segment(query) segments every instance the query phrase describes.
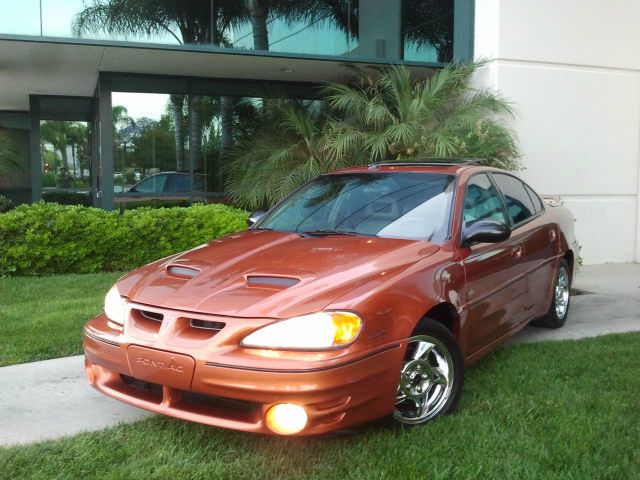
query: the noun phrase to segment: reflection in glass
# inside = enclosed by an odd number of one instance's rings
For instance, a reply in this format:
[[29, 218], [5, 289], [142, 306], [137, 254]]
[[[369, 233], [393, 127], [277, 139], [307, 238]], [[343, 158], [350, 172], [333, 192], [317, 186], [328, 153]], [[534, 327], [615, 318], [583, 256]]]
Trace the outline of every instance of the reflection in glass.
[[453, 56], [454, 6], [454, 0], [403, 0], [402, 31], [404, 46], [404, 60], [447, 63], [452, 61]]
[[[386, 4], [384, 9], [374, 0], [245, 0], [223, 1], [195, 0], [142, 2], [138, 0], [28, 0], [17, 2], [10, 0], [0, 0], [0, 34], [21, 34], [144, 42], [225, 47], [305, 54], [332, 55], [372, 56], [371, 44], [382, 41], [387, 44], [387, 51], [382, 57], [389, 59], [397, 58], [398, 54], [393, 47], [399, 34], [390, 27], [396, 20], [387, 16], [392, 6]], [[402, 30], [403, 56], [404, 60], [450, 62], [453, 55], [453, 34], [454, 0], [392, 0], [402, 3]], [[368, 26], [364, 35], [371, 38], [361, 38], [360, 23]]]
[[42, 180], [43, 192], [49, 192], [61, 190], [71, 190], [88, 194], [90, 187], [90, 159], [88, 127], [86, 123], [65, 121], [42, 121], [40, 125], [41, 152], [42, 164]]
[[256, 227], [314, 235], [354, 234], [428, 241], [440, 244], [449, 237], [451, 203], [453, 196], [454, 181], [452, 176], [440, 174], [400, 173], [353, 173], [349, 174], [328, 174], [313, 180], [284, 200], [259, 223]]

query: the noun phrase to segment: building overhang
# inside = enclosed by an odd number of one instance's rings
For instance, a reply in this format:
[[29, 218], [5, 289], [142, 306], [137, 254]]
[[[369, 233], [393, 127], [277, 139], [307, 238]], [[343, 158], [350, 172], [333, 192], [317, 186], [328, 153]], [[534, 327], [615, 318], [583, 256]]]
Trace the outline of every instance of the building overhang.
[[[322, 83], [347, 80], [353, 77], [353, 66], [373, 71], [389, 61], [382, 59], [370, 59], [287, 54], [248, 50], [234, 50], [210, 46], [145, 44], [141, 43], [24, 36], [0, 35], [0, 110], [29, 111], [29, 95], [90, 97], [94, 95], [100, 77], [107, 75], [112, 79], [112, 86], [114, 91], [128, 91], [178, 93], [184, 82], [174, 81], [187, 76], [201, 93], [247, 95], [266, 82], [287, 87], [296, 85], [306, 87], [308, 92]], [[401, 62], [409, 67], [417, 78], [429, 77], [440, 64]], [[218, 83], [216, 88], [211, 87], [211, 79]], [[160, 78], [165, 78], [161, 85], [156, 81]]]

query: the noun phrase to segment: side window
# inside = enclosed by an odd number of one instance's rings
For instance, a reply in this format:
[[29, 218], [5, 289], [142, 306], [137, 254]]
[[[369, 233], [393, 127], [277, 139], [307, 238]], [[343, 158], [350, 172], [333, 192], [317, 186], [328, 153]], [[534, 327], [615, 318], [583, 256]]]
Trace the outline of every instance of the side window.
[[167, 175], [154, 175], [140, 182], [135, 188], [135, 192], [148, 193], [153, 193], [162, 192], [166, 181]]
[[504, 213], [499, 195], [497, 191], [486, 174], [477, 174], [468, 181], [463, 210], [463, 220], [466, 225], [470, 225], [478, 221], [487, 219], [507, 223]]
[[535, 215], [536, 211], [532, 201], [523, 183], [516, 178], [509, 175], [492, 173], [498, 187], [504, 196], [508, 214], [512, 224], [516, 225]]
[[538, 213], [543, 210], [542, 200], [540, 198], [530, 187], [525, 184], [525, 187], [533, 203], [536, 213]]
[[182, 193], [189, 192], [189, 175], [175, 174], [172, 175], [173, 179], [173, 184], [170, 190], [172, 192]]

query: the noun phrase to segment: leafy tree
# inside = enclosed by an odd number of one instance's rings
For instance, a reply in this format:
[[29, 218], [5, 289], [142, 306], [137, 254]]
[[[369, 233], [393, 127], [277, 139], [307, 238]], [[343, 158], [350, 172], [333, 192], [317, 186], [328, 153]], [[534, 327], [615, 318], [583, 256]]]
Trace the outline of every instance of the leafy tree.
[[157, 168], [161, 170], [173, 170], [175, 163], [175, 142], [170, 128], [171, 120], [169, 117], [162, 115], [160, 122], [145, 122], [138, 132], [131, 138], [132, 151], [127, 157], [128, 166], [142, 170], [152, 168]]

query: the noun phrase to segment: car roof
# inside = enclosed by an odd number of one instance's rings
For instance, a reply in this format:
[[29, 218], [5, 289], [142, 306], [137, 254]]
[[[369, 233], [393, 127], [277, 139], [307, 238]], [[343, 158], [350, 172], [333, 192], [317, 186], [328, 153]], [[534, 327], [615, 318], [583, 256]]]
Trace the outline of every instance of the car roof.
[[439, 159], [408, 160], [406, 161], [392, 161], [373, 163], [365, 166], [349, 167], [329, 172], [330, 174], [339, 173], [363, 173], [386, 172], [425, 173], [433, 173], [454, 175], [458, 175], [463, 171], [471, 169], [478, 170], [498, 170], [491, 167], [482, 166], [478, 164], [478, 159]]

